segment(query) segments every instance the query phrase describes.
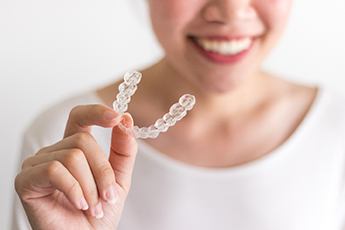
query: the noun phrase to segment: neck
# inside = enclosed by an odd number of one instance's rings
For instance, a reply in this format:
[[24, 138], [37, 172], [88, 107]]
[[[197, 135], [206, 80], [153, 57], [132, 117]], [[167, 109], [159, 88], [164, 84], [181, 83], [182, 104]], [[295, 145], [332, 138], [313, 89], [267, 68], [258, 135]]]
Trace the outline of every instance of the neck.
[[236, 117], [244, 112], [249, 111], [255, 107], [263, 101], [263, 98], [267, 96], [268, 81], [268, 75], [259, 71], [240, 82], [227, 92], [223, 93], [207, 91], [187, 81], [188, 77], [182, 76], [163, 59], [159, 62], [143, 72], [143, 75], [149, 76], [146, 80], [152, 93], [157, 92], [158, 96], [164, 100], [165, 107], [170, 106], [172, 102], [176, 101], [182, 95], [187, 93], [196, 96], [196, 107], [190, 112], [193, 118], [201, 117], [205, 120], [205, 116], [210, 118], [231, 117]]

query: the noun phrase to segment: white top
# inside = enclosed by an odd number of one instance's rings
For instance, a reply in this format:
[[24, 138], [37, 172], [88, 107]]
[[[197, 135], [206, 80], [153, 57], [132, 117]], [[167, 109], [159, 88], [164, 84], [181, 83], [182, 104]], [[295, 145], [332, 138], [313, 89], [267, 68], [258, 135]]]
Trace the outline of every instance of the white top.
[[[293, 135], [280, 146], [264, 157], [243, 165], [224, 169], [204, 168], [183, 163], [159, 152], [139, 139], [139, 148], [131, 188], [118, 230], [134, 230], [138, 229], [159, 230], [193, 229], [204, 230], [214, 229], [261, 230], [345, 230], [345, 98], [330, 90], [321, 88], [312, 107]], [[101, 103], [100, 99], [93, 93], [87, 93], [67, 100], [49, 109], [38, 117], [25, 134], [22, 152], [22, 158], [34, 153], [43, 146], [49, 145], [61, 139], [69, 112], [73, 106], [80, 104]], [[18, 198], [14, 204], [15, 213], [14, 217], [15, 229], [30, 229]], [[96, 127], [93, 132], [103, 150], [109, 150], [110, 130]]]

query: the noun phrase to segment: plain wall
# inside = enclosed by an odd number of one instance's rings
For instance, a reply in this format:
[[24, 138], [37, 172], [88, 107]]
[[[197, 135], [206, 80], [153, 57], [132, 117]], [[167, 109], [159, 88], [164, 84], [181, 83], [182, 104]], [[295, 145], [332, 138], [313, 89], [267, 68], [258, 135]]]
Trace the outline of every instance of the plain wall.
[[[11, 210], [11, 200], [14, 193], [13, 185], [22, 132], [36, 115], [49, 105], [79, 92], [106, 84], [126, 70], [137, 69], [150, 63], [159, 57], [161, 53], [145, 21], [144, 13], [134, 6], [141, 0], [70, 1], [72, 0], [49, 1], [37, 0], [28, 1], [20, 0], [0, 0], [0, 158], [0, 221], [2, 229], [9, 229]], [[295, 1], [290, 22], [281, 42], [270, 56], [265, 65], [268, 69], [282, 74], [288, 78], [304, 82], [321, 83], [345, 95], [345, 19], [345, 0], [316, 1], [312, 0]]]

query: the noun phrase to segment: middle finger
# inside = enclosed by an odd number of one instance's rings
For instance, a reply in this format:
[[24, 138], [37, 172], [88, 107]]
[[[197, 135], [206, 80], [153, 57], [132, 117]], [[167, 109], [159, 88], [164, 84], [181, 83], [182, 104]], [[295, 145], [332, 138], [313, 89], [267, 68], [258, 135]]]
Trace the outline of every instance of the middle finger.
[[116, 199], [116, 193], [115, 184], [116, 184], [114, 172], [106, 156], [99, 146], [96, 141], [91, 134], [84, 132], [80, 132], [64, 139], [61, 141], [51, 146], [45, 148], [40, 151], [38, 155], [56, 151], [63, 149], [69, 149], [76, 148], [81, 150], [84, 154], [90, 167], [92, 173], [95, 179], [99, 193], [104, 200], [110, 203], [114, 203]]

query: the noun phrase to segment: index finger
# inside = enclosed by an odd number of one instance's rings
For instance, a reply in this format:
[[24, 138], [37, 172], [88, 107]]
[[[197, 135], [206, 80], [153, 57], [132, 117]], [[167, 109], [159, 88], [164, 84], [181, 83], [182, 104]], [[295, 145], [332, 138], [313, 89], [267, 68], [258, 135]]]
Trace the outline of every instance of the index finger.
[[70, 136], [79, 132], [91, 132], [91, 126], [96, 125], [107, 128], [113, 127], [118, 124], [121, 120], [121, 114], [108, 107], [104, 105], [98, 104], [93, 104], [91, 105], [81, 105], [74, 107], [71, 111], [69, 115], [64, 134], [64, 138]]

